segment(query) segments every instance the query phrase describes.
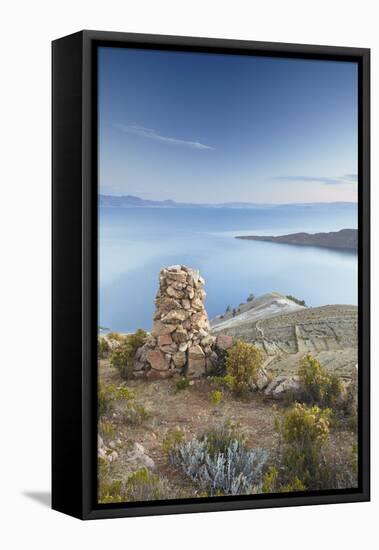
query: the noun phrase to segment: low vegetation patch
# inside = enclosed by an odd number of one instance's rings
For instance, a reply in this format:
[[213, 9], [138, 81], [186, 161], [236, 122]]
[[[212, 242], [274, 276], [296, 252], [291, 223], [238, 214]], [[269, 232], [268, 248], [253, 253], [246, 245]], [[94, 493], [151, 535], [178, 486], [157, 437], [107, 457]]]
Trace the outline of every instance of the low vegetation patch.
[[292, 481], [281, 485], [280, 482], [280, 478], [278, 470], [275, 466], [271, 466], [266, 472], [263, 477], [262, 492], [265, 493], [276, 493], [297, 492], [304, 491], [306, 488], [302, 481], [296, 476], [294, 477]]
[[330, 409], [321, 410], [319, 407], [296, 403], [292, 408], [276, 419], [276, 429], [280, 439], [281, 463], [285, 469], [285, 473], [289, 483], [298, 478], [307, 489], [319, 488], [322, 463], [322, 452], [328, 441], [330, 428]]
[[304, 399], [307, 403], [316, 404], [322, 407], [336, 408], [342, 405], [343, 390], [343, 386], [341, 381], [337, 375], [328, 372], [312, 355], [308, 354], [303, 360], [299, 369], [299, 375], [301, 383], [303, 387], [304, 395]]
[[242, 395], [250, 391], [252, 384], [256, 383], [259, 369], [262, 365], [263, 359], [262, 355], [259, 349], [253, 345], [239, 340], [228, 350], [226, 358], [226, 374], [224, 378], [224, 385], [233, 393], [238, 396]]
[[137, 349], [145, 343], [147, 335], [143, 329], [138, 329], [135, 333], [123, 336], [119, 340], [119, 345], [113, 349], [110, 360], [111, 365], [119, 371], [121, 377], [125, 379], [130, 378], [133, 372], [134, 360]]
[[286, 298], [292, 301], [301, 306], [307, 307], [306, 306], [306, 302], [303, 300], [301, 300], [291, 295], [286, 295]]
[[235, 425], [227, 424], [210, 430], [186, 443], [183, 437], [179, 437], [177, 441], [171, 440], [171, 444], [168, 448], [168, 456], [171, 463], [179, 468], [204, 491], [211, 496], [223, 494], [227, 495], [246, 494], [254, 493], [259, 491], [262, 483], [262, 473], [268, 457], [267, 451], [260, 449], [251, 450], [247, 448], [244, 438]]
[[98, 414], [99, 418], [111, 412], [117, 402], [129, 402], [135, 398], [134, 393], [128, 388], [124, 385], [118, 387], [114, 384], [101, 384], [98, 389]]
[[102, 358], [106, 358], [109, 355], [110, 351], [110, 347], [106, 339], [102, 337], [99, 337], [98, 340], [98, 357], [102, 359]]
[[149, 413], [143, 406], [135, 402], [135, 394], [125, 385], [117, 386], [113, 384], [101, 384], [98, 390], [98, 407], [99, 429], [107, 425], [106, 419], [104, 417], [117, 410], [123, 421], [131, 425], [139, 425], [149, 418]]
[[175, 498], [172, 490], [169, 486], [168, 481], [164, 478], [159, 477], [157, 474], [151, 472], [146, 468], [141, 468], [129, 476], [125, 484], [125, 501], [133, 501], [138, 502], [156, 500], [162, 500], [171, 498]]
[[216, 390], [211, 393], [211, 403], [216, 406], [220, 404], [222, 401], [224, 397], [224, 393], [220, 390]]
[[99, 459], [98, 464], [98, 499], [99, 503], [139, 502], [148, 501], [164, 500], [171, 498], [176, 498], [166, 479], [151, 472], [145, 467], [137, 470], [128, 476], [126, 481], [111, 479], [110, 464], [104, 459]]
[[191, 384], [190, 385], [190, 381], [188, 378], [182, 377], [183, 378], [179, 378], [175, 383], [176, 392], [184, 390], [189, 388]]
[[122, 494], [122, 484], [121, 480], [115, 480], [111, 479], [110, 472], [110, 466], [107, 460], [102, 458], [98, 458], [98, 473], [97, 477], [98, 483], [98, 499], [99, 503], [105, 504], [112, 503], [119, 503], [123, 501]]

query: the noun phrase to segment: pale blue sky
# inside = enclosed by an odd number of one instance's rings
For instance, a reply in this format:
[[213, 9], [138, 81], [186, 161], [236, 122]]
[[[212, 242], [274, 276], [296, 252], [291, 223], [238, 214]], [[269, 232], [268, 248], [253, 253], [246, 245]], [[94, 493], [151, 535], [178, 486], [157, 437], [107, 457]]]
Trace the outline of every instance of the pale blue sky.
[[205, 202], [244, 201], [249, 202], [280, 202], [357, 201], [357, 64], [348, 62], [319, 61], [113, 48], [101, 47], [99, 51], [99, 180], [101, 193], [120, 195], [133, 194], [147, 199]]

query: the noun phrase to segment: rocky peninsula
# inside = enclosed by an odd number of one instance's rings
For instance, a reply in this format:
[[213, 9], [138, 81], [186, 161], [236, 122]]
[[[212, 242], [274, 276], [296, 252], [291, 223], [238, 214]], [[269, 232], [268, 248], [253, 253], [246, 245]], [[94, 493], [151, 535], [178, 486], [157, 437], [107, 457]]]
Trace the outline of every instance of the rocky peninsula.
[[295, 245], [306, 246], [312, 246], [343, 250], [357, 251], [358, 241], [358, 231], [355, 229], [343, 229], [336, 232], [325, 232], [312, 234], [303, 232], [278, 236], [261, 236], [257, 235], [247, 236], [236, 236], [237, 239], [252, 240]]

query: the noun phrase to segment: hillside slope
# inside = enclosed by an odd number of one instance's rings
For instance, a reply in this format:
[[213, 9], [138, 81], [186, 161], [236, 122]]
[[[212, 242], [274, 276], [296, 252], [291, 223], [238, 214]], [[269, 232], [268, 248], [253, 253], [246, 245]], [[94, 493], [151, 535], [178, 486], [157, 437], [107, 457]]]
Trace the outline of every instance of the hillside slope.
[[295, 373], [301, 359], [306, 353], [311, 353], [316, 357], [326, 366], [344, 376], [349, 377], [351, 372], [357, 361], [358, 320], [357, 315], [357, 307], [350, 305], [330, 305], [312, 308], [299, 306], [290, 300], [276, 293], [270, 293], [250, 302], [245, 310], [235, 316], [222, 319], [218, 317], [211, 322], [212, 331], [216, 334], [221, 332], [254, 344], [262, 350], [266, 357], [266, 364], [273, 371], [279, 373]]

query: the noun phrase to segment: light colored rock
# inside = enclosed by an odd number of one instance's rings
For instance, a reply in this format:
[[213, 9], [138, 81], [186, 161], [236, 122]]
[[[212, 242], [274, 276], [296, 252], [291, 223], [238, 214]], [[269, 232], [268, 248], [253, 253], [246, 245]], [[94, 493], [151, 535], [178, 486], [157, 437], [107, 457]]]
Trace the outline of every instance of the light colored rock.
[[[204, 347], [207, 346], [211, 346], [215, 343], [216, 339], [214, 336], [210, 335], [206, 335], [201, 341], [201, 345]], [[200, 332], [204, 332], [203, 330]]]
[[173, 361], [175, 365], [177, 368], [181, 368], [185, 366], [187, 359], [185, 351], [179, 351], [173, 355]]
[[203, 359], [205, 354], [203, 350], [199, 345], [195, 344], [196, 345], [192, 345], [188, 350], [188, 353], [189, 359], [193, 359], [195, 360], [199, 359]]
[[291, 395], [294, 399], [298, 399], [301, 395], [302, 392], [299, 377], [295, 376], [286, 379], [282, 382], [272, 391], [272, 395], [273, 399], [278, 399], [276, 400], [284, 399], [287, 395]]
[[172, 333], [172, 339], [177, 343], [183, 343], [187, 341], [188, 339], [188, 334], [186, 330], [181, 326], [179, 326], [176, 330], [176, 331]]
[[108, 458], [109, 462], [113, 462], [113, 461], [117, 460], [118, 456], [117, 450], [116, 452], [115, 450], [113, 451], [112, 452], [108, 454]]
[[171, 286], [169, 286], [166, 291], [168, 295], [176, 299], [180, 299], [183, 298], [183, 292], [179, 290], [177, 290]]
[[279, 376], [275, 378], [268, 384], [268, 385], [264, 391], [264, 394], [268, 396], [272, 394], [273, 390], [280, 384], [285, 381], [287, 377], [285, 376]]
[[116, 445], [110, 445], [115, 443], [111, 441], [109, 448], [105, 445], [103, 440], [99, 434], [98, 437], [98, 442], [97, 451], [98, 457], [108, 461], [108, 462], [112, 462], [118, 458], [118, 453], [114, 450], [114, 446]]
[[176, 330], [177, 327], [173, 324], [169, 324], [169, 325], [165, 324], [160, 321], [155, 321], [153, 325], [153, 328], [151, 332], [152, 335], [157, 337], [160, 335], [169, 334]]
[[132, 452], [129, 457], [130, 460], [136, 461], [143, 464], [147, 469], [155, 471], [157, 467], [155, 463], [151, 457], [147, 455], [147, 454], [144, 447], [140, 444], [136, 442], [134, 445]]
[[172, 344], [166, 346], [162, 346], [160, 349], [167, 355], [167, 354], [171, 354], [175, 353], [178, 349], [178, 345], [177, 344], [173, 342]]
[[191, 307], [195, 310], [197, 311], [201, 311], [203, 308], [203, 303], [201, 299], [199, 298], [194, 298], [191, 303]]
[[195, 312], [191, 317], [191, 322], [193, 327], [198, 330], [203, 328], [204, 329], [209, 329], [209, 324], [207, 316], [204, 312]]
[[190, 268], [189, 267], [187, 271], [190, 278], [193, 281], [198, 281], [200, 276], [200, 273], [198, 269]]
[[187, 313], [183, 310], [177, 309], [178, 310], [173, 310], [168, 313], [162, 318], [162, 322], [166, 324], [177, 324], [184, 321], [187, 317]]
[[258, 390], [261, 391], [265, 389], [268, 385], [270, 382], [270, 378], [265, 370], [266, 369], [261, 368], [259, 371], [257, 380], [256, 385]]
[[170, 284], [171, 287], [177, 290], [181, 291], [185, 289], [186, 287], [186, 283], [182, 283], [177, 281], [171, 281]]
[[184, 272], [168, 272], [168, 274], [167, 275], [169, 280], [173, 280], [178, 282], [185, 283], [187, 282], [187, 274]]

